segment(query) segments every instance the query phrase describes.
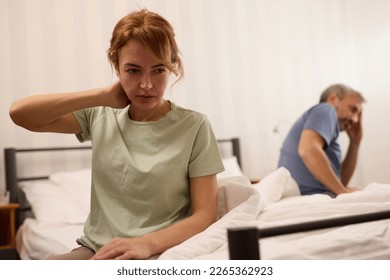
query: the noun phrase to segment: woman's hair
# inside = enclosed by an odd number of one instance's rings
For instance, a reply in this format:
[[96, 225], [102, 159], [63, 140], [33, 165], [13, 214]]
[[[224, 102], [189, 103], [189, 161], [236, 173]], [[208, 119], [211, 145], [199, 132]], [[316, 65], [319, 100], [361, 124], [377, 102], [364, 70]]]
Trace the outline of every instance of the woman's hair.
[[179, 56], [180, 53], [175, 40], [175, 35], [172, 27], [169, 22], [159, 15], [144, 9], [130, 13], [121, 19], [116, 25], [113, 31], [109, 49], [107, 50], [108, 58], [116, 70], [119, 66], [119, 51], [128, 41], [133, 39], [142, 44], [150, 55], [166, 67], [178, 77], [177, 81], [181, 79], [184, 74], [184, 70], [181, 59]]
[[366, 101], [362, 94], [359, 92], [345, 85], [341, 84], [335, 84], [330, 86], [324, 90], [320, 97], [320, 103], [322, 102], [326, 102], [330, 94], [334, 92], [341, 99], [343, 99], [343, 97], [350, 94], [354, 94], [358, 96], [361, 100], [363, 102], [365, 102]]

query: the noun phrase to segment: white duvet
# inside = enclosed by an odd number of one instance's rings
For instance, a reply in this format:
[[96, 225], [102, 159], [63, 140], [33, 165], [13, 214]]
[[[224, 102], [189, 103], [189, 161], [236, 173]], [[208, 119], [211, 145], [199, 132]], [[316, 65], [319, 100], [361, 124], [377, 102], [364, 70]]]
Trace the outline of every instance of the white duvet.
[[[267, 227], [304, 222], [385, 210], [390, 210], [390, 185], [372, 183], [359, 192], [340, 195], [334, 199], [326, 195], [300, 196], [297, 185], [291, 177], [286, 169], [281, 168], [272, 173], [259, 183], [253, 186], [243, 179], [237, 178], [225, 179], [220, 187], [224, 189], [221, 196], [225, 199], [219, 203], [224, 208], [226, 213], [221, 213], [221, 218], [206, 230], [179, 245], [168, 250], [158, 258], [162, 259], [229, 259], [227, 239], [227, 228], [246, 226], [255, 226], [261, 229]], [[390, 259], [390, 219], [373, 222], [281, 236], [261, 239], [259, 243], [261, 259]]]

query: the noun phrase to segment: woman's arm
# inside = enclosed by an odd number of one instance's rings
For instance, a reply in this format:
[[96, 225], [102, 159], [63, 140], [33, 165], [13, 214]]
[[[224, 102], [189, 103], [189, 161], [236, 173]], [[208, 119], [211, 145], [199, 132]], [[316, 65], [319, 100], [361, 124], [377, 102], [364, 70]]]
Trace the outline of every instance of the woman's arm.
[[41, 132], [80, 133], [81, 129], [72, 112], [82, 109], [99, 106], [109, 106], [117, 108], [125, 107], [129, 103], [126, 95], [125, 95], [119, 82], [117, 82], [110, 87], [70, 93], [53, 94], [39, 95], [27, 97], [14, 102], [10, 109], [10, 117], [16, 124], [32, 131]]
[[190, 179], [190, 189], [192, 213], [191, 216], [176, 223], [167, 228], [147, 234], [141, 237], [135, 238], [115, 238], [100, 249], [92, 259], [146, 259], [154, 255], [161, 253], [170, 248], [177, 245], [198, 233], [204, 230], [214, 222], [216, 221], [217, 215], [217, 182], [216, 175], [211, 175], [207, 176], [197, 177]]

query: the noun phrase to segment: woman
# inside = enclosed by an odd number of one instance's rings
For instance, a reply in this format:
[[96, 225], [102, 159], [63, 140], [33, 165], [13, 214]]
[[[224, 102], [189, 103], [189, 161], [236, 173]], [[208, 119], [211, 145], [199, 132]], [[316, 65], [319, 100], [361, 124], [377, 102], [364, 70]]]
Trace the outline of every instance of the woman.
[[224, 170], [214, 134], [206, 117], [201, 114], [178, 106], [164, 98], [170, 74], [175, 74], [180, 80], [183, 75], [183, 68], [171, 25], [161, 15], [144, 10], [128, 14], [118, 22], [113, 31], [108, 57], [120, 80], [109, 87], [79, 92], [33, 96], [15, 101], [10, 110], [10, 116], [15, 123], [31, 131], [46, 132], [74, 133], [81, 142], [91, 140], [93, 149], [92, 174], [91, 210], [84, 227], [84, 236], [77, 240], [80, 247], [66, 254], [52, 258], [57, 259], [146, 259], [159, 254], [202, 231], [215, 221], [217, 210], [217, 191], [216, 174]]

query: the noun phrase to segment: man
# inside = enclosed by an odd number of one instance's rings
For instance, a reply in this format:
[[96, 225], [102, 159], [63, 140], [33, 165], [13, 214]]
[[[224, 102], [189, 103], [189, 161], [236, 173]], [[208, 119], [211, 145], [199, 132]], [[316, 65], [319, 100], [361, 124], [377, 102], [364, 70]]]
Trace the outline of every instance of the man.
[[[347, 185], [354, 172], [356, 165], [360, 143], [362, 138], [362, 105], [365, 101], [364, 97], [358, 92], [342, 84], [337, 84], [329, 87], [323, 92], [320, 99], [320, 103], [312, 107], [301, 116], [292, 127], [287, 136], [282, 146], [278, 166], [287, 168], [298, 184], [302, 195], [307, 195], [319, 193], [324, 193], [334, 197], [339, 194], [356, 191], [352, 188], [347, 188]], [[343, 161], [340, 147], [337, 141], [340, 131], [346, 131], [350, 141], [347, 153]]]

